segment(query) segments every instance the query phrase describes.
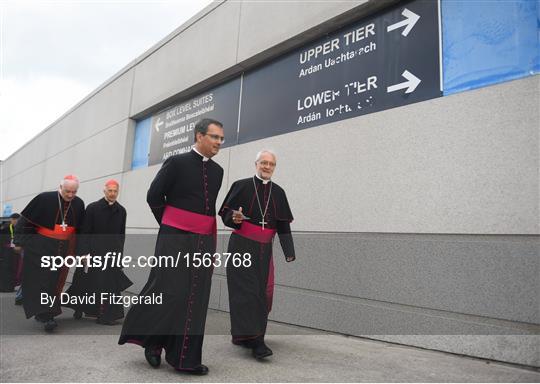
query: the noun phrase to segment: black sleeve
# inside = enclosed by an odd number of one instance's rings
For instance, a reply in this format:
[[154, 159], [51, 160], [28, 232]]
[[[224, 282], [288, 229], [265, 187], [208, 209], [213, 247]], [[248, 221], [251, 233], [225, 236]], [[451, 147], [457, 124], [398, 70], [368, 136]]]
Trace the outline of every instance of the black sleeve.
[[119, 239], [121, 247], [120, 250], [123, 253], [125, 243], [125, 239], [126, 237], [125, 233], [127, 218], [127, 212], [124, 208], [123, 211], [123, 221], [120, 232], [120, 239]]
[[238, 229], [242, 226], [239, 224], [235, 224], [232, 219], [233, 211], [234, 210], [238, 209], [236, 200], [239, 193], [239, 188], [236, 181], [234, 182], [231, 187], [220, 209], [219, 213], [225, 226], [235, 229]]
[[24, 247], [27, 243], [29, 239], [37, 233], [36, 226], [29, 222], [25, 217], [21, 215], [17, 222], [17, 223], [14, 229], [14, 243], [18, 246], [22, 246]]
[[78, 211], [79, 217], [79, 218], [77, 221], [76, 229], [76, 233], [82, 233], [82, 227], [85, 219], [86, 211], [84, 203], [85, 202], [81, 200], [83, 199], [79, 199], [80, 202]]
[[175, 177], [173, 169], [173, 157], [169, 157], [163, 164], [153, 180], [147, 193], [147, 202], [158, 223], [161, 224], [166, 202], [166, 195], [172, 184]]
[[91, 252], [92, 234], [94, 229], [93, 221], [94, 223], [94, 215], [92, 205], [90, 205], [86, 209], [80, 230], [80, 234], [77, 241], [77, 254], [81, 255], [85, 255]]
[[295, 252], [293, 239], [290, 228], [290, 223], [287, 221], [277, 221], [277, 231], [281, 246], [283, 250], [285, 257], [287, 258], [291, 257], [295, 260]]

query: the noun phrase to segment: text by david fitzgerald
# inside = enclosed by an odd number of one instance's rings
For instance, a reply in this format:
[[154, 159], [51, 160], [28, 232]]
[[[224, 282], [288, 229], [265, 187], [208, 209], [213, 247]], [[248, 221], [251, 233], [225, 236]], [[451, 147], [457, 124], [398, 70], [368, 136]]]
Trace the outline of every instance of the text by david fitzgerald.
[[59, 298], [59, 304], [64, 305], [68, 304], [75, 305], [95, 305], [96, 303], [100, 305], [107, 304], [120, 304], [127, 308], [128, 307], [134, 304], [147, 304], [151, 305], [156, 304], [162, 304], [163, 297], [162, 293], [157, 294], [153, 293], [150, 295], [126, 296], [105, 292], [98, 294], [94, 293], [81, 295], [70, 295], [65, 292], [61, 293], [60, 296], [53, 296], [43, 292], [42, 291], [40, 301], [42, 305], [47, 305], [52, 308]]

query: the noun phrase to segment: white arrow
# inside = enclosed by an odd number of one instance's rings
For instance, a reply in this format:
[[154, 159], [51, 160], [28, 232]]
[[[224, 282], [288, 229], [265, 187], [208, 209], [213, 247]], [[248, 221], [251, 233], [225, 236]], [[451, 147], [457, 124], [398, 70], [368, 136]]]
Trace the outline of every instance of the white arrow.
[[391, 25], [387, 27], [387, 32], [389, 32], [402, 27], [406, 26], [401, 34], [406, 37], [420, 18], [420, 16], [405, 8], [402, 13], [402, 14], [406, 19]]
[[155, 128], [158, 133], [161, 126], [162, 124], [163, 126], [163, 120], [162, 122], [160, 118], [158, 118], [157, 123], [156, 121]]
[[414, 91], [419, 84], [420, 84], [421, 80], [419, 79], [411, 73], [409, 71], [405, 70], [402, 74], [402, 75], [407, 81], [387, 87], [387, 93], [393, 92], [399, 90], [407, 88], [408, 89], [404, 92], [406, 93], [410, 93]]

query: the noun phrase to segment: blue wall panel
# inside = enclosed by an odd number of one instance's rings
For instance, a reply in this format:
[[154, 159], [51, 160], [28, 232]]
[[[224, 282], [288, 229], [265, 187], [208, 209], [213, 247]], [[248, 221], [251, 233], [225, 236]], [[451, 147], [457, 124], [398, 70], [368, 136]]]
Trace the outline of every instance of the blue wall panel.
[[444, 95], [481, 87], [531, 75], [540, 72], [539, 36], [540, 2], [536, 0], [501, 0], [485, 1], [473, 0], [467, 1], [441, 0], [443, 51], [443, 63]]
[[135, 128], [135, 135], [133, 151], [132, 162], [132, 169], [135, 169], [145, 167], [148, 165], [148, 159], [150, 140], [151, 117], [145, 119], [137, 122]]

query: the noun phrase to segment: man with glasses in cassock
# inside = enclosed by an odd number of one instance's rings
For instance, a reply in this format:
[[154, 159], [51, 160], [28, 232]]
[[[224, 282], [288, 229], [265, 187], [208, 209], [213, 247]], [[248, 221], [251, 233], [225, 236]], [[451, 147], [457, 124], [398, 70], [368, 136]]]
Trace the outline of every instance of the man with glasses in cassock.
[[159, 367], [163, 348], [166, 361], [179, 372], [198, 375], [208, 374], [208, 367], [201, 363], [202, 349], [213, 267], [194, 267], [194, 254], [214, 253], [216, 248], [216, 200], [223, 180], [223, 168], [211, 159], [217, 154], [224, 140], [222, 123], [212, 119], [203, 119], [194, 126], [195, 144], [190, 152], [170, 157], [166, 160], [152, 182], [147, 194], [147, 201], [160, 227], [156, 244], [155, 255], [175, 256], [189, 254], [189, 260], [182, 257], [176, 267], [158, 266], [152, 268], [147, 282], [140, 295], [162, 294], [162, 304], [137, 304], [132, 306], [125, 319], [119, 344], [134, 343], [144, 347], [146, 360], [154, 368]]

